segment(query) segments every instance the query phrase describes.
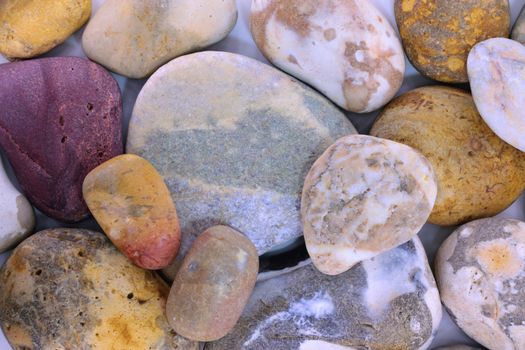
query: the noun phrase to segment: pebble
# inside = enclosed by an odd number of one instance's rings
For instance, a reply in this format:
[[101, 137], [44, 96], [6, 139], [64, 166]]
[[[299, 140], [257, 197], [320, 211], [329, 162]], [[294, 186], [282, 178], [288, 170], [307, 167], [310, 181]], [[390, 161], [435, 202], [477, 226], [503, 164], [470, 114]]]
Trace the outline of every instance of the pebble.
[[437, 81], [449, 83], [463, 83], [468, 82], [467, 69], [466, 65], [468, 53], [475, 44], [489, 38], [509, 36], [510, 20], [509, 0], [480, 0], [458, 1], [426, 0], [395, 0], [395, 16], [406, 53], [409, 59], [417, 70], [422, 74]]
[[525, 223], [518, 220], [495, 218], [474, 221], [458, 228], [441, 246], [436, 257], [436, 276], [443, 303], [454, 318], [459, 327], [477, 342], [490, 349], [513, 350], [525, 348], [525, 316], [523, 312], [525, 305]]
[[328, 276], [317, 271], [311, 264], [274, 278], [258, 283], [240, 319], [232, 333], [218, 341], [205, 344], [205, 350], [268, 350], [312, 350], [391, 349], [415, 350], [428, 348], [441, 320], [442, 310], [437, 289], [421, 242], [416, 238], [400, 246], [364, 262], [339, 276]]
[[105, 161], [123, 152], [121, 129], [122, 107], [120, 91], [116, 82], [108, 72], [96, 64], [84, 59], [73, 57], [55, 57], [4, 64], [0, 65], [0, 86], [9, 86], [9, 89], [0, 89], [0, 103], [2, 110], [0, 117], [0, 145], [6, 153], [24, 193], [32, 204], [48, 216], [63, 222], [76, 222], [88, 216], [89, 211], [82, 197], [82, 182], [89, 171]]
[[431, 165], [421, 154], [409, 147], [396, 142], [363, 135], [352, 135], [337, 140], [314, 164], [306, 178], [303, 191], [301, 210], [306, 246], [314, 264], [323, 274], [335, 275], [345, 272], [359, 262], [380, 254], [404, 243], [416, 236], [427, 220], [433, 207], [437, 192], [437, 183]]
[[166, 267], [171, 263], [178, 251], [180, 243], [180, 228], [176, 210], [169, 191], [160, 175], [149, 162], [137, 156], [125, 154], [114, 158], [100, 165], [89, 173], [86, 177], [83, 184], [83, 195], [88, 206], [93, 215], [106, 234], [121, 252], [137, 265], [145, 269], [157, 270]]
[[525, 88], [525, 46], [518, 42], [504, 38], [496, 38], [487, 40], [476, 45], [469, 54], [468, 63], [468, 70], [471, 90], [476, 106], [484, 120], [493, 131], [503, 140], [514, 147], [525, 153], [525, 140], [523, 136], [525, 132], [525, 117], [523, 113], [525, 106], [525, 101], [521, 93]]
[[521, 152], [505, 143], [493, 133], [480, 116], [470, 94], [462, 90], [440, 86], [431, 86], [413, 90], [399, 97], [386, 107], [371, 129], [371, 135], [388, 139], [406, 144], [418, 150], [431, 162], [438, 181], [438, 193], [436, 203], [429, 219], [430, 223], [447, 226], [461, 224], [479, 218], [493, 216], [510, 206], [519, 196], [525, 187], [525, 155]]
[[481, 348], [473, 347], [465, 345], [456, 345], [452, 346], [448, 346], [436, 348], [433, 350], [482, 350]]
[[251, 31], [256, 44], [269, 61], [285, 71], [313, 86], [341, 107], [352, 112], [364, 113], [378, 109], [392, 99], [401, 86], [404, 77], [405, 63], [404, 54], [399, 37], [384, 15], [370, 1], [342, 0], [253, 0], [251, 11]]
[[61, 44], [88, 21], [91, 14], [91, 0], [28, 0], [24, 1], [14, 0], [2, 0], [0, 4], [0, 42], [0, 53], [9, 59], [30, 58], [44, 53]]
[[513, 28], [511, 38], [523, 44], [525, 44], [525, 6], [524, 6], [521, 11], [519, 16], [516, 21]]
[[150, 161], [164, 178], [176, 203], [181, 225], [182, 237], [180, 259], [184, 256], [195, 237], [210, 227], [217, 225], [227, 225], [248, 236], [261, 254], [302, 235], [299, 208], [302, 188], [306, 174], [313, 163], [337, 138], [357, 132], [349, 121], [338, 109], [316, 92], [272, 67], [240, 55], [222, 52], [202, 52], [177, 58], [161, 68], [150, 78], [139, 95], [132, 114], [126, 152], [136, 154]]
[[16, 349], [87, 349], [166, 350], [170, 349], [185, 350], [198, 350], [198, 344], [178, 336], [170, 329], [164, 312], [169, 288], [156, 273], [138, 268], [121, 255], [104, 235], [96, 232], [78, 229], [54, 229], [39, 232], [20, 244], [0, 271], [0, 325], [11, 346]]
[[198, 341], [212, 341], [220, 339], [230, 332], [238, 320], [252, 292], [256, 282], [259, 265], [258, 255], [256, 249], [248, 238], [233, 229], [223, 226], [216, 226], [207, 230], [197, 238], [182, 263], [171, 289], [167, 305], [167, 313], [168, 321], [175, 331], [186, 338]]
[[31, 233], [35, 225], [35, 218], [33, 209], [28, 201], [13, 185], [10, 181], [5, 171], [0, 158], [0, 255], [21, 241]]
[[117, 73], [132, 78], [145, 78], [165, 63], [178, 56], [207, 47], [225, 38], [233, 28], [237, 19], [236, 0], [106, 0], [88, 24], [82, 38], [82, 46], [88, 57]]

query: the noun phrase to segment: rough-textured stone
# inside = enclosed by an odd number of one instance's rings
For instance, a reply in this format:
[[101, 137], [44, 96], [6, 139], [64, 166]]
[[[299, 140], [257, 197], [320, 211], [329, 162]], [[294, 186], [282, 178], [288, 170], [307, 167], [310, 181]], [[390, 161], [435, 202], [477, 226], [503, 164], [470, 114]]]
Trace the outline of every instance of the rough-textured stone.
[[11, 59], [18, 58], [30, 58], [46, 52], [62, 43], [88, 20], [91, 14], [91, 0], [1, 0], [0, 6], [0, 53]]
[[419, 153], [410, 147], [396, 142], [363, 135], [351, 135], [337, 140], [314, 164], [307, 176], [304, 184], [301, 208], [302, 219], [306, 246], [314, 264], [321, 272], [331, 275], [336, 275], [346, 271], [359, 262], [380, 254], [404, 243], [416, 236], [427, 220], [432, 210], [437, 195], [437, 182], [430, 163]]
[[103, 234], [86, 230], [68, 229], [56, 229], [39, 232], [20, 244], [0, 271], [0, 322], [3, 331], [14, 350], [41, 349], [80, 349], [173, 350], [198, 350], [198, 344], [176, 335], [169, 327], [164, 312], [169, 287], [153, 272], [143, 270], [133, 265], [117, 251]]
[[111, 70], [128, 77], [135, 78], [142, 78], [150, 74], [160, 66], [175, 57], [197, 50], [215, 43], [221, 40], [229, 34], [236, 22], [237, 13], [235, 0], [107, 0], [90, 21], [83, 35], [82, 44], [87, 56]]
[[461, 328], [472, 338], [489, 349], [508, 350], [525, 349], [525, 223], [516, 220], [492, 218], [474, 221], [459, 228], [443, 243], [436, 257], [436, 276], [443, 303]]
[[89, 215], [87, 207], [82, 198], [82, 183], [86, 174], [98, 165], [122, 152], [121, 124], [122, 106], [120, 91], [116, 82], [106, 70], [96, 64], [84, 59], [72, 57], [55, 57], [0, 65], [0, 86], [10, 87], [0, 89], [0, 104], [2, 108], [0, 115], [0, 143], [14, 169], [23, 191], [33, 205], [49, 216], [62, 221], [77, 221]]
[[122, 253], [141, 268], [156, 270], [164, 268], [172, 262], [180, 247], [180, 228], [176, 210], [169, 191], [162, 178], [153, 166], [147, 161], [135, 155], [121, 155], [101, 164], [87, 175], [83, 184], [83, 192], [85, 200], [91, 212], [106, 234]]
[[207, 230], [197, 238], [183, 261], [172, 286], [167, 305], [167, 313], [168, 321], [175, 331], [186, 338], [198, 341], [212, 341], [222, 338], [232, 330], [239, 318], [253, 290], [257, 277], [259, 264], [257, 251], [249, 239], [240, 233], [228, 227], [222, 226], [216, 226]]
[[425, 75], [435, 80], [452, 83], [468, 82], [466, 65], [468, 53], [475, 44], [489, 38], [498, 37], [508, 37], [510, 26], [510, 12], [508, 0], [480, 0], [458, 1], [430, 0], [395, 0], [395, 15], [406, 54], [416, 69]]
[[522, 192], [525, 186], [525, 154], [506, 144], [490, 130], [478, 113], [471, 96], [462, 90], [445, 87], [435, 86], [416, 89], [401, 96], [388, 105], [375, 123], [371, 131], [372, 135], [404, 143], [420, 151], [431, 163], [438, 179], [438, 196], [429, 222], [440, 225], [456, 225], [477, 218], [492, 216], [502, 211], [512, 204]]
[[524, 6], [521, 11], [521, 12], [514, 25], [511, 38], [514, 40], [518, 41], [523, 44], [525, 44], [525, 6]]
[[515, 41], [504, 38], [494, 38], [482, 42], [476, 45], [471, 51], [468, 58], [468, 71], [472, 93], [477, 109], [484, 120], [488, 125], [501, 139], [525, 153], [525, 119], [524, 115], [525, 107], [525, 100], [522, 95], [525, 90], [525, 46]]
[[473, 347], [465, 345], [455, 345], [453, 346], [449, 346], [436, 348], [433, 350], [482, 350], [481, 348]]
[[0, 253], [4, 252], [25, 238], [33, 230], [35, 223], [35, 218], [32, 206], [28, 201], [11, 183], [3, 167], [1, 157], [0, 159]]
[[371, 2], [356, 0], [252, 0], [251, 29], [255, 42], [264, 55], [275, 65], [315, 87], [338, 105], [353, 112], [368, 112], [378, 109], [392, 99], [402, 84], [405, 68], [405, 61], [402, 46], [397, 34], [388, 21]]
[[403, 245], [358, 265], [339, 276], [323, 275], [311, 265], [303, 267], [284, 275], [258, 283], [241, 318], [231, 334], [218, 341], [206, 344], [205, 350], [320, 350], [377, 349], [427, 349], [441, 320], [441, 306], [437, 289], [423, 248], [419, 240], [415, 239]]
[[315, 159], [339, 137], [355, 133], [353, 126], [339, 110], [320, 95], [277, 70], [254, 60], [238, 55], [220, 52], [203, 52], [178, 58], [159, 69], [147, 82], [137, 100], [130, 124], [127, 148], [128, 153], [138, 154], [151, 162], [165, 179], [177, 205], [182, 231], [181, 258], [185, 253], [194, 238], [208, 228], [215, 225], [227, 225], [248, 236], [261, 254], [280, 244], [302, 235], [299, 211], [301, 192], [305, 176]]

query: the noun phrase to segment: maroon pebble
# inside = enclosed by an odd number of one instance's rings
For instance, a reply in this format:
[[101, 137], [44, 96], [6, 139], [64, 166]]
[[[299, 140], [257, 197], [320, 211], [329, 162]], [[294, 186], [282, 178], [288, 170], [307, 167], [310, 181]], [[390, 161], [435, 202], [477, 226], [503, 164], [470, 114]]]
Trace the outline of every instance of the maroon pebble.
[[31, 203], [48, 216], [64, 222], [76, 222], [88, 216], [89, 212], [82, 196], [82, 184], [85, 177], [89, 172], [100, 164], [122, 153], [123, 147], [121, 130], [122, 110], [122, 99], [117, 83], [104, 68], [88, 60], [75, 57], [54, 57], [4, 64], [0, 66], [0, 147], [4, 149], [22, 188]]

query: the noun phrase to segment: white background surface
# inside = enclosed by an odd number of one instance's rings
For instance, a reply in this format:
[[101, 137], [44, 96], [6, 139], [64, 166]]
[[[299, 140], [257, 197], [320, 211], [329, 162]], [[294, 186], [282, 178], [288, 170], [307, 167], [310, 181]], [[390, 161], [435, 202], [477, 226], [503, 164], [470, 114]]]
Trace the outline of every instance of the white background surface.
[[[249, 30], [248, 19], [251, 0], [237, 0], [239, 13], [239, 19], [233, 31], [226, 39], [210, 48], [212, 50], [235, 52], [266, 62], [252, 40]], [[445, 311], [444, 317], [437, 335], [431, 348], [444, 345], [461, 343], [468, 344], [475, 344], [457, 328]], [[146, 80], [130, 80], [114, 74], [118, 82], [123, 96], [125, 125], [123, 127], [125, 136], [127, 132], [127, 125], [136, 98], [145, 81]], [[445, 228], [427, 224], [419, 234], [425, 246], [431, 265], [436, 251], [442, 242], [455, 228]], [[82, 51], [80, 43], [82, 29], [67, 41], [44, 56], [85, 56]], [[436, 83], [419, 75], [407, 61], [407, 67], [404, 83], [400, 93], [419, 87]], [[76, 225], [65, 225], [37, 213], [37, 231], [53, 227], [82, 227], [100, 230], [94, 220], [88, 220]], [[379, 112], [362, 115], [346, 113], [360, 133], [367, 133]], [[499, 216], [524, 220], [525, 201], [522, 195], [518, 201]], [[396, 28], [393, 12], [393, 0], [371, 0], [389, 19], [391, 24]], [[525, 0], [510, 0], [513, 24], [521, 8], [525, 4]], [[0, 350], [7, 350], [11, 348], [0, 331]], [[104, 0], [93, 0], [93, 14], [99, 8]], [[4, 163], [12, 180], [16, 182], [11, 170], [4, 158]], [[0, 256], [0, 266], [4, 262], [8, 255], [4, 254]], [[0, 64], [8, 61], [0, 57]]]

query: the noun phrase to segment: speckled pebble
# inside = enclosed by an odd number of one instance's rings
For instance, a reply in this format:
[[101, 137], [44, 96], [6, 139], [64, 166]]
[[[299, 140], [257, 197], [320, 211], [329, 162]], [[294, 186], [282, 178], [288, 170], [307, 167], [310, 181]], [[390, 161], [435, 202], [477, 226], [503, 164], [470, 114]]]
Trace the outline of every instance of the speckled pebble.
[[3, 166], [1, 156], [0, 159], [0, 252], [1, 254], [21, 241], [32, 232], [35, 224], [35, 218], [33, 208], [26, 198], [15, 188], [8, 178]]
[[205, 350], [322, 350], [393, 349], [413, 350], [428, 349], [441, 320], [442, 310], [437, 289], [421, 242], [416, 238], [401, 246], [369, 260], [338, 276], [323, 275], [310, 265], [265, 281], [259, 282], [233, 332], [218, 341], [206, 344]]
[[443, 303], [450, 312], [460, 328], [476, 341], [489, 349], [498, 350], [516, 350], [525, 348], [525, 316], [523, 312], [525, 305], [525, 222], [509, 219], [491, 218], [474, 221], [458, 228], [441, 246], [436, 257], [436, 276]]
[[106, 0], [88, 24], [82, 38], [82, 45], [87, 56], [93, 60], [122, 75], [132, 78], [142, 78], [150, 74], [163, 64], [176, 57], [211, 45], [221, 40], [229, 34], [236, 22], [237, 12], [235, 0]]
[[131, 264], [124, 256], [120, 254], [104, 235], [96, 232], [77, 229], [53, 229], [39, 232], [20, 244], [0, 270], [0, 326], [14, 350], [62, 349], [197, 350], [198, 344], [176, 335], [169, 327], [165, 314], [165, 306], [169, 288], [154, 272], [143, 270]]
[[353, 0], [252, 0], [251, 15], [251, 31], [256, 44], [269, 61], [282, 69], [315, 87], [338, 105], [350, 111], [362, 113], [376, 110], [392, 99], [402, 84], [405, 68], [405, 61], [402, 46], [397, 34], [383, 14], [369, 1]]
[[257, 251], [249, 239], [240, 233], [226, 226], [216, 226], [207, 230], [197, 238], [183, 261], [172, 286], [167, 305], [167, 313], [168, 321], [175, 331], [186, 338], [198, 341], [212, 341], [220, 339], [230, 332], [238, 320], [253, 290], [257, 277], [259, 262]]
[[0, 115], [0, 145], [6, 153], [24, 193], [32, 204], [48, 216], [61, 221], [76, 222], [88, 216], [89, 212], [82, 196], [82, 182], [89, 171], [110, 158], [122, 153], [122, 104], [120, 91], [117, 83], [107, 71], [100, 66], [88, 60], [75, 57], [54, 57], [4, 64], [0, 65], [0, 86], [9, 86], [9, 89], [0, 88], [0, 104], [2, 108]]
[[457, 1], [439, 0], [395, 0], [395, 15], [406, 54], [416, 69], [424, 75], [441, 82], [453, 83], [468, 82], [466, 65], [468, 53], [475, 44], [489, 38], [500, 37], [508, 37], [510, 29], [510, 12], [508, 0], [461, 0]]
[[524, 113], [525, 107], [525, 100], [522, 95], [525, 90], [525, 46], [518, 42], [504, 38], [497, 38], [484, 41], [476, 45], [471, 51], [468, 58], [468, 73], [473, 97], [480, 114], [489, 127], [503, 140], [514, 147], [525, 153], [525, 117]]
[[340, 111], [322, 96], [283, 73], [269, 66], [243, 56], [221, 52], [202, 52], [177, 58], [161, 68], [149, 79], [137, 99], [130, 122], [127, 152], [136, 154], [150, 161], [164, 178], [176, 203], [181, 224], [182, 238], [180, 258], [184, 256], [195, 237], [211, 226], [225, 225], [233, 228], [250, 238], [260, 254], [302, 235], [299, 210], [302, 186], [307, 172], [317, 157], [339, 137], [355, 133], [354, 127]]
[[380, 254], [408, 241], [416, 235], [426, 222], [432, 210], [437, 195], [437, 182], [431, 166], [427, 159], [410, 147], [396, 142], [363, 135], [352, 135], [337, 140], [314, 164], [306, 178], [303, 191], [301, 210], [306, 246], [315, 266], [323, 273], [335, 275], [346, 271], [359, 262]]

